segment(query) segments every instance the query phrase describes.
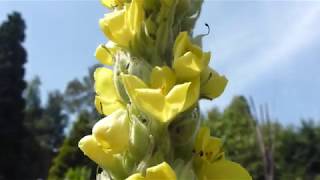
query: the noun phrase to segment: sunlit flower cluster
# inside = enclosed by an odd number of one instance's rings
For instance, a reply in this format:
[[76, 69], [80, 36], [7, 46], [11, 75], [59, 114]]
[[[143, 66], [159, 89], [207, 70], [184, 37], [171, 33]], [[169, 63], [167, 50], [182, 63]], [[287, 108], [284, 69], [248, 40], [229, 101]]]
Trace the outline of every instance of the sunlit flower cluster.
[[105, 179], [151, 180], [156, 179], [251, 179], [248, 173], [238, 164], [225, 160], [221, 141], [217, 138], [211, 136], [208, 128], [200, 127], [199, 110], [198, 103], [200, 99], [207, 99], [211, 100], [221, 95], [227, 84], [227, 79], [209, 67], [209, 63], [211, 56], [210, 52], [204, 52], [201, 48], [201, 44], [192, 37], [192, 29], [199, 13], [202, 1], [180, 0], [100, 0], [111, 12], [106, 14], [99, 22], [100, 28], [108, 39], [108, 43], [100, 45], [96, 48], [95, 56], [104, 66], [96, 69], [94, 73], [95, 86], [95, 105], [98, 112], [105, 117], [97, 122], [92, 129], [92, 135], [86, 136], [80, 140], [79, 147], [87, 156], [98, 164], [107, 175]]

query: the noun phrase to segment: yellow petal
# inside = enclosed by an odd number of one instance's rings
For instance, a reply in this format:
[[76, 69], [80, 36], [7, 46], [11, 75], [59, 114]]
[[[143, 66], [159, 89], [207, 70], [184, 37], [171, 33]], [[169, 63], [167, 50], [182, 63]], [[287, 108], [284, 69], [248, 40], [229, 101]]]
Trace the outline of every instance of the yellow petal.
[[206, 127], [201, 127], [196, 137], [195, 143], [194, 147], [197, 153], [200, 152], [200, 151], [205, 149], [208, 143], [210, 135], [210, 129]]
[[135, 89], [142, 89], [147, 88], [147, 86], [142, 80], [137, 77], [133, 75], [123, 74], [121, 74], [121, 78], [124, 85], [126, 91], [131, 100], [134, 101], [135, 95]]
[[211, 54], [209, 52], [207, 53], [203, 52], [200, 47], [194, 44], [192, 44], [187, 32], [181, 32], [178, 36], [175, 42], [174, 47], [174, 55], [173, 68], [176, 72], [177, 78], [180, 81], [187, 81], [200, 75], [200, 74], [203, 70], [207, 68], [210, 58]]
[[127, 178], [125, 179], [128, 180], [145, 180], [145, 176], [144, 178], [140, 173], [135, 173], [137, 174], [134, 174], [130, 176]]
[[113, 57], [118, 48], [117, 48], [113, 42], [109, 41], [106, 45], [99, 45], [96, 50], [95, 52], [95, 56], [100, 63], [111, 66], [112, 65], [114, 64], [113, 59]]
[[134, 103], [140, 110], [148, 115], [148, 116], [153, 117], [163, 122], [167, 121], [166, 120], [165, 114], [163, 113], [166, 107], [165, 106], [165, 98], [160, 89], [151, 89], [145, 88], [147, 89], [137, 89], [135, 90], [135, 94], [136, 94]]
[[95, 85], [95, 90], [97, 94], [96, 98], [95, 99], [95, 105], [99, 113], [106, 115], [108, 115], [118, 108], [123, 108], [124, 106], [118, 95], [114, 85], [113, 78], [113, 74], [112, 70], [106, 68], [100, 67], [102, 68], [97, 68], [94, 73]]
[[183, 55], [174, 60], [173, 67], [176, 73], [179, 80], [187, 80], [194, 77], [199, 75], [202, 69], [202, 64], [201, 59], [192, 53], [193, 52], [188, 51]]
[[229, 161], [225, 160], [221, 160], [213, 163], [209, 163], [202, 168], [200, 175], [200, 179], [209, 180], [251, 180], [252, 178], [246, 170], [240, 165], [236, 163]]
[[124, 104], [120, 101], [119, 100], [113, 101], [111, 101], [107, 98], [100, 96], [95, 96], [95, 106], [97, 110], [100, 114], [108, 115], [119, 109], [123, 109], [125, 108]]
[[189, 45], [190, 43], [188, 35], [189, 34], [185, 31], [186, 32], [180, 32], [175, 41], [174, 48], [173, 47], [174, 53], [174, 59], [178, 58], [179, 57], [184, 54], [186, 49]]
[[192, 83], [188, 82], [187, 83], [176, 85], [174, 86], [166, 96], [166, 101], [167, 107], [165, 110], [164, 114], [166, 115], [163, 120], [165, 123], [173, 119], [176, 115], [184, 110], [185, 104], [187, 99], [187, 95], [189, 88], [191, 84]]
[[119, 7], [123, 6], [124, 2], [124, 0], [100, 0], [101, 3], [108, 8], [113, 9], [111, 8]]
[[108, 38], [115, 43], [120, 45], [121, 46], [127, 47], [129, 42], [132, 38], [132, 35], [125, 23], [125, 16], [126, 12], [123, 8], [123, 10], [118, 10], [111, 13], [106, 14], [104, 18], [99, 20], [99, 24], [101, 29]]
[[110, 115], [98, 121], [94, 126], [92, 130], [92, 133], [95, 138], [97, 142], [102, 148], [105, 152], [120, 153], [126, 150], [128, 146], [129, 142], [129, 121], [126, 110], [119, 110], [117, 111], [116, 111]]
[[203, 73], [205, 75], [202, 75], [201, 79], [205, 79], [202, 81], [206, 82], [201, 86], [201, 96], [206, 97], [204, 98], [212, 99], [216, 98], [221, 95], [224, 90], [226, 86], [228, 81], [225, 76], [222, 76], [218, 74], [218, 73], [211, 69], [208, 69], [207, 72]]
[[105, 169], [107, 169], [115, 163], [116, 163], [114, 158], [112, 154], [104, 152], [98, 144], [92, 135], [89, 135], [84, 137], [80, 140], [78, 145], [79, 147], [84, 153], [87, 156], [96, 163], [100, 166]]
[[158, 165], [147, 169], [146, 175], [146, 179], [149, 180], [161, 179], [166, 180], [174, 180], [176, 179], [176, 175], [172, 168], [171, 169], [170, 165], [165, 162], [162, 163]]
[[132, 34], [136, 34], [140, 29], [142, 23], [144, 19], [144, 15], [143, 4], [144, 0], [132, 0], [131, 4], [130, 4], [128, 9], [126, 13], [126, 23], [128, 26]]
[[208, 140], [207, 144], [204, 150], [204, 158], [209, 161], [211, 162], [211, 161], [215, 160], [221, 155], [223, 155], [220, 153], [224, 153], [222, 151], [222, 143], [220, 139], [215, 137], [210, 137]]
[[196, 77], [192, 79], [191, 80], [191, 84], [188, 90], [187, 97], [183, 110], [187, 110], [188, 109], [197, 103], [199, 98], [200, 90], [200, 77]]
[[176, 175], [174, 171], [170, 166], [170, 165], [165, 162], [161, 163], [161, 164], [148, 168], [146, 172], [146, 176], [144, 177], [140, 174], [138, 173], [131, 176], [126, 179], [127, 180], [177, 180]]
[[173, 87], [176, 82], [176, 78], [174, 72], [168, 67], [167, 66], [161, 67], [156, 66], [156, 67], [152, 69], [151, 78], [151, 88], [158, 88], [162, 90], [163, 94], [167, 94], [172, 87]]
[[119, 99], [117, 95], [115, 87], [113, 81], [113, 74], [112, 70], [102, 67], [95, 69], [94, 75], [95, 85], [95, 89], [96, 93], [100, 96], [107, 97], [110, 101], [114, 101]]

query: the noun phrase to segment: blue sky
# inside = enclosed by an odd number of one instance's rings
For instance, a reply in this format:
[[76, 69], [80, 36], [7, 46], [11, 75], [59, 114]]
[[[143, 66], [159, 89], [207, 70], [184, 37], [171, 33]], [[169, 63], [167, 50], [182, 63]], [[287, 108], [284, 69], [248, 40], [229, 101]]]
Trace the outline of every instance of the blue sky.
[[[286, 124], [290, 123], [298, 124], [300, 117], [320, 119], [320, 78], [319, 74], [320, 70], [320, 2], [310, 1], [206, 1], [196, 29], [195, 33], [205, 33], [207, 30], [203, 23], [208, 23], [211, 28], [211, 34], [204, 39], [204, 49], [212, 52], [211, 66], [228, 77], [229, 83], [225, 93], [215, 101], [203, 101], [200, 106], [205, 112], [213, 106], [224, 107], [229, 103], [234, 95], [252, 96], [257, 104], [269, 104], [271, 116]], [[97, 1], [7, 1], [0, 0], [0, 21], [4, 20], [7, 14], [15, 10], [21, 12], [27, 23], [27, 38], [25, 43], [28, 53], [28, 58], [26, 79], [28, 80], [37, 75], [41, 76], [42, 84], [42, 95], [44, 98], [49, 91], [55, 89], [63, 90], [68, 82], [76, 77], [80, 78], [87, 73], [87, 68], [96, 62], [93, 53], [97, 45], [106, 41], [98, 26], [98, 20], [107, 11]]]

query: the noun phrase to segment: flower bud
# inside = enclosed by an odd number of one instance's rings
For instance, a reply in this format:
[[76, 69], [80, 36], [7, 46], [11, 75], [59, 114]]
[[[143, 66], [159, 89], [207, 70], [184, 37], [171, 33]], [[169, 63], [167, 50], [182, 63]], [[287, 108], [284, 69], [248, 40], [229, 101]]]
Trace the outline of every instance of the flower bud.
[[120, 153], [126, 150], [127, 150], [129, 141], [129, 119], [127, 115], [127, 111], [125, 110], [117, 110], [117, 111], [99, 121], [95, 124], [93, 128], [92, 133], [95, 138], [97, 142], [102, 148], [103, 150], [107, 152], [111, 151], [113, 153]]
[[128, 73], [132, 75], [134, 75], [138, 77], [142, 80], [147, 83], [150, 82], [150, 76], [152, 69], [151, 65], [147, 62], [142, 59], [139, 59], [131, 57], [131, 61], [129, 62], [128, 69]]
[[127, 74], [130, 60], [128, 56], [123, 52], [121, 52], [117, 54], [114, 69], [114, 81], [115, 87], [118, 93], [122, 100], [126, 103], [130, 102], [129, 98], [124, 87], [121, 76], [120, 75], [124, 73], [125, 74]]
[[137, 160], [140, 161], [148, 152], [150, 148], [150, 142], [149, 133], [147, 127], [142, 122], [138, 120], [136, 116], [132, 114], [130, 114], [130, 117], [132, 121], [130, 135], [129, 147], [129, 151], [131, 154], [132, 158]]

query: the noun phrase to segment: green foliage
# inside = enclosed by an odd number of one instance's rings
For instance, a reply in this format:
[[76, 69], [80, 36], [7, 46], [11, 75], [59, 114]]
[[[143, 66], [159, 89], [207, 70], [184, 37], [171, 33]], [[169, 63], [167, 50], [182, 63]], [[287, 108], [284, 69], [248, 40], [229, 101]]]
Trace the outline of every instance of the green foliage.
[[70, 168], [75, 168], [79, 167], [86, 166], [94, 170], [97, 166], [88, 159], [82, 155], [83, 154], [78, 147], [78, 143], [81, 138], [85, 135], [90, 133], [92, 128], [93, 123], [91, 117], [89, 113], [85, 111], [82, 111], [79, 116], [75, 123], [74, 123], [69, 135], [64, 141], [62, 146], [59, 150], [59, 154], [54, 158], [52, 166], [50, 167], [48, 179], [56, 180], [57, 179], [62, 179]]
[[68, 83], [64, 93], [64, 108], [67, 112], [72, 113], [79, 113], [84, 110], [90, 112], [91, 114], [95, 114], [96, 113], [95, 108], [93, 104], [94, 97], [95, 95], [93, 87], [94, 87], [93, 82], [93, 73], [97, 66], [97, 65], [92, 66], [94, 67], [89, 68], [88, 73], [89, 74], [85, 76], [81, 79], [83, 80], [75, 79], [73, 80]]
[[212, 109], [208, 114], [208, 119], [205, 119], [204, 122], [211, 130], [211, 134], [222, 139], [224, 143], [225, 152], [227, 157], [233, 161], [240, 163], [242, 165], [253, 175], [254, 179], [257, 179], [261, 177], [262, 173], [258, 173], [263, 171], [257, 143], [255, 137], [255, 133], [254, 129], [252, 125], [252, 118], [249, 106], [245, 98], [241, 96], [234, 98], [230, 104], [224, 111], [223, 113], [219, 112], [218, 109]]
[[69, 180], [89, 180], [91, 175], [91, 170], [85, 167], [78, 167], [76, 168], [72, 168], [68, 170], [64, 179]]
[[281, 155], [281, 161], [277, 164], [280, 171], [282, 175], [282, 179], [290, 179], [294, 178], [307, 179], [315, 179], [320, 176], [320, 144], [317, 142], [320, 142], [320, 124], [317, 125], [311, 120], [307, 121], [302, 121], [301, 126], [296, 128], [291, 127], [283, 130], [281, 134], [281, 141], [282, 145], [278, 148], [277, 152]]
[[58, 91], [52, 91], [54, 92], [50, 92], [48, 96], [48, 100], [43, 112], [43, 116], [39, 122], [40, 131], [43, 131], [44, 133], [40, 135], [41, 140], [41, 144], [48, 147], [54, 151], [58, 148], [59, 148], [63, 141], [64, 137], [64, 128], [66, 127], [68, 118], [63, 109], [63, 95]]
[[0, 162], [0, 179], [19, 179], [19, 177], [23, 177], [26, 173], [22, 167], [27, 157], [24, 155], [23, 148], [23, 142], [28, 135], [23, 125], [24, 114], [23, 111], [25, 106], [25, 102], [22, 96], [22, 93], [26, 85], [23, 79], [25, 70], [23, 66], [26, 62], [26, 52], [22, 44], [24, 40], [25, 36], [24, 32], [26, 27], [24, 21], [19, 13], [14, 12], [8, 16], [8, 19], [0, 25], [0, 135], [1, 139]]
[[215, 108], [208, 112], [207, 117], [204, 117], [203, 123], [210, 127], [212, 135], [222, 138], [224, 142], [224, 146], [227, 157], [234, 161], [238, 162], [249, 170], [254, 179], [264, 179], [263, 161], [257, 140], [255, 125], [259, 127], [263, 135], [263, 143], [267, 146], [264, 148], [271, 148], [273, 151], [273, 157], [275, 173], [274, 174], [275, 179], [287, 180], [296, 179], [315, 179], [320, 177], [320, 145], [316, 142], [320, 142], [320, 124], [315, 124], [313, 120], [307, 121], [302, 121], [301, 125], [297, 127], [284, 127], [275, 122], [268, 123], [263, 121], [258, 124], [254, 121], [253, 121], [249, 106], [245, 98], [240, 96], [241, 97], [235, 97], [229, 106], [222, 112]]

